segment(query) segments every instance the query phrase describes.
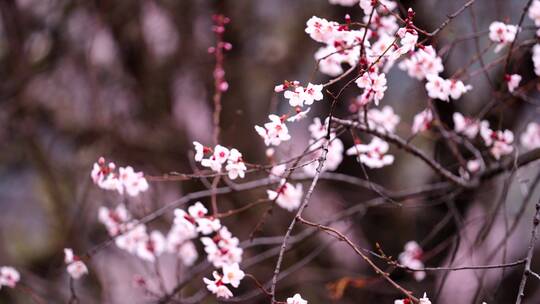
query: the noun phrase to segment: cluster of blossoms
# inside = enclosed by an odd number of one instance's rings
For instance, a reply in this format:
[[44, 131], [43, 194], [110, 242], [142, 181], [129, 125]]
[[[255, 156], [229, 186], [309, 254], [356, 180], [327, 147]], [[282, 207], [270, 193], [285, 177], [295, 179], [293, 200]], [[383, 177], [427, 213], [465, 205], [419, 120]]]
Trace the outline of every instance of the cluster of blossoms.
[[111, 236], [115, 237], [115, 243], [117, 247], [130, 253], [148, 262], [154, 262], [156, 258], [164, 252], [165, 248], [165, 237], [158, 231], [153, 231], [148, 234], [146, 225], [140, 223], [136, 220], [134, 220], [124, 205], [118, 205], [115, 210], [110, 210], [105, 207], [101, 207], [99, 211], [98, 218], [105, 226]]
[[[222, 167], [226, 162], [225, 169], [229, 178], [233, 180], [239, 177], [244, 178], [247, 168], [243, 160], [242, 155], [238, 150], [234, 148], [229, 150], [229, 149], [220, 145], [216, 145], [214, 149], [204, 146], [198, 142], [194, 141], [193, 143], [196, 152], [195, 157], [195, 162], [200, 162], [203, 167], [206, 167], [218, 173], [222, 172]], [[208, 158], [204, 158], [206, 154], [210, 156]]]
[[419, 47], [417, 51], [413, 52], [410, 57], [405, 59], [399, 63], [398, 67], [403, 70], [407, 72], [409, 76], [418, 79], [416, 80], [421, 80], [425, 79], [429, 75], [437, 75], [443, 71], [444, 69], [441, 58], [437, 56], [435, 49], [431, 45]]
[[[453, 113], [454, 129], [457, 133], [467, 137], [470, 139], [474, 139], [479, 133], [483, 140], [485, 145], [490, 148], [490, 152], [493, 157], [498, 160], [501, 156], [509, 154], [514, 150], [512, 145], [514, 138], [513, 133], [509, 130], [499, 131], [495, 131], [489, 128], [489, 121], [481, 121], [468, 117], [466, 117], [459, 113]], [[477, 168], [477, 164], [473, 162], [468, 170], [474, 172]]]
[[435, 99], [439, 99], [448, 102], [450, 98], [457, 100], [465, 93], [473, 89], [471, 85], [465, 85], [462, 81], [453, 79], [443, 79], [437, 75], [431, 74], [426, 75], [427, 81], [425, 87], [429, 97]]
[[362, 89], [364, 89], [363, 93], [357, 97], [357, 105], [364, 106], [372, 102], [373, 102], [378, 106], [380, 101], [384, 96], [384, 94], [387, 88], [387, 82], [386, 77], [384, 73], [378, 73], [376, 68], [372, 67], [360, 77], [356, 81], [357, 86]]
[[[208, 261], [217, 268], [222, 268], [222, 276], [216, 270], [213, 275], [215, 280], [204, 279], [208, 289], [219, 297], [227, 298], [231, 297], [232, 293], [225, 284], [229, 284], [236, 288], [244, 276], [238, 265], [242, 259], [243, 250], [239, 246], [239, 240], [230, 233], [227, 227], [221, 225], [220, 220], [208, 215], [208, 211], [201, 202], [197, 202], [185, 210], [179, 209], [174, 210], [174, 222], [166, 237], [160, 232], [156, 230], [148, 233], [145, 225], [134, 220], [123, 204], [119, 205], [113, 210], [102, 206], [99, 211], [99, 219], [105, 226], [110, 235], [115, 237], [115, 244], [120, 248], [148, 262], [155, 262], [157, 257], [165, 253], [173, 254], [186, 266], [191, 266], [198, 260], [198, 252], [192, 240], [200, 236], [200, 240], [203, 245]], [[88, 271], [82, 262], [72, 254], [71, 250], [66, 249], [66, 261], [69, 273], [76, 279]]]
[[[490, 148], [490, 153], [497, 161], [501, 156], [510, 154], [513, 150], [512, 142], [514, 138], [513, 133], [509, 130], [499, 131], [495, 131], [489, 128], [489, 121], [481, 121], [465, 116], [457, 112], [453, 114], [454, 128], [455, 132], [464, 136], [470, 139], [474, 139], [479, 134], [480, 134], [486, 146]], [[431, 126], [433, 119], [433, 115], [430, 109], [426, 109], [418, 114], [414, 117], [412, 132], [414, 134], [428, 130]], [[478, 167], [476, 162], [471, 165], [473, 169]]]
[[231, 265], [224, 265], [222, 269], [224, 275], [221, 275], [216, 271], [213, 272], [213, 280], [207, 278], [203, 278], [203, 280], [207, 286], [207, 289], [217, 296], [218, 298], [222, 298], [227, 299], [232, 297], [233, 295], [231, 291], [225, 284], [229, 284], [236, 289], [245, 275], [243, 271], [239, 269], [238, 264], [233, 264]]
[[[423, 254], [423, 250], [416, 241], [410, 241], [405, 244], [403, 252], [399, 255], [398, 259], [400, 264], [411, 269], [417, 270], [424, 268], [424, 264], [421, 260]], [[424, 271], [414, 271], [414, 276], [417, 281], [421, 281], [425, 278], [426, 274]]]
[[73, 250], [69, 248], [65, 248], [64, 251], [64, 261], [67, 266], [67, 271], [70, 276], [74, 279], [78, 279], [82, 277], [84, 275], [88, 273], [88, 269], [87, 267], [82, 260], [78, 256], [74, 255]]
[[287, 126], [285, 122], [295, 122], [307, 117], [307, 113], [310, 111], [310, 107], [315, 101], [319, 101], [323, 99], [323, 95], [322, 91], [323, 85], [317, 85], [310, 83], [305, 87], [301, 86], [298, 81], [284, 81], [284, 83], [276, 86], [274, 90], [277, 93], [284, 92], [284, 96], [288, 101], [290, 105], [294, 110], [294, 115], [285, 114], [280, 116], [273, 114], [268, 116], [270, 122], [266, 123], [262, 127], [257, 125], [255, 127], [256, 132], [262, 137], [266, 146], [278, 146], [283, 142], [290, 140], [291, 137]]
[[505, 75], [505, 81], [506, 81], [509, 92], [514, 92], [516, 88], [518, 88], [522, 78], [522, 76], [518, 74], [514, 74], [510, 75], [506, 74], [508, 75]]
[[11, 288], [15, 288], [16, 284], [18, 283], [20, 279], [20, 275], [18, 271], [14, 268], [10, 266], [3, 266], [1, 267], [0, 268], [0, 288], [1, 290], [2, 286], [6, 286]]
[[514, 25], [509, 25], [498, 21], [494, 21], [489, 27], [489, 39], [495, 43], [497, 43], [495, 50], [496, 54], [498, 52], [507, 45], [511, 43], [515, 40], [516, 35], [518, 31], [518, 27]]
[[229, 298], [233, 296], [231, 291], [226, 284], [229, 284], [236, 289], [245, 275], [243, 271], [238, 267], [242, 259], [243, 250], [239, 246], [239, 242], [238, 238], [232, 236], [227, 227], [221, 225], [218, 219], [206, 216], [208, 210], [198, 203], [191, 207], [192, 208], [196, 206], [197, 210], [197, 216], [192, 215], [193, 211], [188, 209], [189, 215], [179, 209], [175, 210], [175, 217], [185, 225], [194, 221], [198, 224], [197, 231], [204, 236], [200, 238], [207, 256], [207, 260], [216, 268], [221, 268], [222, 276], [216, 271], [212, 272], [214, 280], [204, 278], [203, 281], [207, 285], [207, 289], [220, 298]]
[[201, 235], [200, 240], [207, 255], [207, 259], [213, 266], [222, 270], [222, 276], [216, 271], [213, 272], [214, 280], [203, 278], [208, 290], [222, 298], [230, 298], [233, 294], [225, 284], [229, 284], [236, 289], [244, 276], [244, 272], [238, 266], [242, 259], [243, 250], [239, 246], [239, 242], [238, 238], [232, 236], [227, 227], [221, 225], [220, 220], [208, 215], [208, 211], [200, 202], [196, 202], [195, 204], [189, 207], [187, 212], [181, 209], [175, 209], [174, 213], [175, 217], [173, 226], [167, 238], [168, 244], [168, 251], [176, 253], [178, 257], [182, 259], [187, 266], [191, 266], [197, 259], [197, 252], [191, 240]]
[[357, 64], [361, 49], [360, 45], [362, 41], [367, 45], [367, 40], [363, 41], [366, 29], [356, 30], [349, 30], [349, 26], [343, 26], [338, 23], [314, 16], [307, 21], [305, 31], [315, 41], [325, 44], [325, 46], [320, 48], [315, 54], [315, 59], [319, 61], [319, 71], [330, 76], [337, 76], [343, 73], [342, 64], [347, 64], [354, 67]]
[[363, 144], [359, 142], [357, 143], [346, 151], [346, 155], [354, 155], [358, 156], [358, 160], [365, 165], [370, 168], [381, 168], [388, 165], [392, 164], [394, 160], [394, 155], [385, 154], [389, 151], [389, 144], [385, 141], [377, 137], [374, 137], [369, 144]]
[[285, 84], [280, 85], [275, 88], [275, 91], [279, 92], [282, 87], [284, 91], [284, 96], [292, 107], [302, 107], [305, 105], [312, 105], [314, 101], [319, 101], [323, 99], [322, 89], [323, 85], [315, 85], [310, 83], [305, 87], [300, 86], [298, 82], [294, 81], [292, 85], [290, 85], [286, 88]]
[[359, 111], [359, 121], [364, 124], [367, 119], [367, 124], [370, 129], [374, 129], [382, 133], [394, 133], [396, 130], [396, 128], [400, 121], [400, 117], [396, 114], [391, 106], [385, 106], [380, 110], [377, 108], [372, 108], [367, 111], [367, 118], [364, 111]]
[[498, 160], [503, 155], [511, 154], [514, 149], [512, 145], [514, 138], [513, 133], [509, 130], [502, 130], [495, 131], [489, 128], [489, 122], [483, 120], [480, 124], [480, 134], [486, 146], [490, 147], [490, 152], [493, 157]]
[[[431, 304], [431, 302], [427, 296], [427, 295], [428, 294], [424, 293], [423, 297], [419, 299], [419, 304]], [[412, 304], [413, 302], [409, 299], [401, 299], [400, 300], [396, 300], [395, 299], [394, 304]], [[485, 304], [484, 302], [483, 304]]]
[[[103, 207], [100, 208], [98, 218], [105, 226], [112, 237], [116, 236], [115, 242], [118, 247], [149, 262], [154, 262], [157, 257], [167, 250], [171, 253], [176, 254], [180, 257], [185, 265], [190, 266], [197, 258], [197, 253], [193, 244], [190, 244], [189, 239], [196, 236], [195, 228], [189, 229], [180, 225], [176, 219], [166, 240], [160, 231], [153, 231], [148, 235], [146, 226], [134, 220], [126, 209], [124, 205], [120, 204], [113, 210]], [[196, 206], [191, 212], [197, 212]], [[205, 224], [201, 220], [201, 226]]]
[[288, 141], [291, 137], [289, 133], [288, 129], [284, 121], [287, 118], [284, 116], [280, 117], [272, 114], [268, 116], [270, 120], [270, 122], [264, 124], [264, 128], [257, 125], [256, 124], [255, 129], [260, 136], [264, 139], [265, 145], [270, 146], [276, 146], [280, 145], [284, 141]]
[[116, 171], [116, 165], [112, 162], [106, 163], [105, 158], [100, 157], [96, 163], [94, 163], [91, 173], [91, 177], [94, 183], [99, 187], [106, 190], [116, 191], [122, 195], [122, 194], [126, 193], [131, 196], [137, 196], [142, 192], [148, 190], [149, 185], [142, 172], [135, 172], [131, 166], [121, 167]]

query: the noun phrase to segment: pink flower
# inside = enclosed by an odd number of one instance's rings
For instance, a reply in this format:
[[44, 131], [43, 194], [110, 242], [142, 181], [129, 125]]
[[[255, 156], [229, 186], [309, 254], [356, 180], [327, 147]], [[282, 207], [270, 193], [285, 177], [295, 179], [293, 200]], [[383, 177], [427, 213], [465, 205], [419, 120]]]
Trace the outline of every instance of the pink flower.
[[457, 133], [460, 133], [466, 136], [471, 139], [474, 139], [478, 133], [480, 126], [480, 125], [479, 121], [473, 119], [468, 117], [463, 116], [461, 113], [457, 112], [453, 113], [454, 129]]
[[494, 21], [489, 27], [489, 37], [491, 41], [497, 43], [495, 50], [496, 53], [500, 51], [504, 47], [508, 44], [514, 41], [516, 35], [518, 30], [517, 26], [513, 25], [508, 25], [502, 22]]
[[156, 258], [164, 252], [166, 247], [166, 243], [165, 238], [161, 232], [157, 231], [152, 231], [148, 238], [146, 240], [139, 242], [137, 248], [136, 253], [138, 257], [142, 259], [150, 262], [154, 262]]
[[424, 293], [422, 298], [419, 299], [419, 304], [431, 304], [431, 302], [427, 296], [426, 293]]
[[65, 262], [67, 265], [67, 271], [72, 278], [74, 279], [78, 279], [89, 272], [85, 264], [81, 261], [79, 257], [73, 254], [73, 250], [69, 248], [65, 248], [64, 250], [65, 258]]
[[2, 266], [4, 267], [0, 267], [0, 289], [2, 285], [3, 286], [7, 286], [14, 289], [17, 283], [20, 279], [20, 275], [18, 271], [14, 268], [9, 266]]
[[521, 138], [520, 136], [521, 145], [528, 150], [530, 150], [535, 149], [540, 147], [540, 124], [539, 124], [535, 122], [532, 122], [527, 125], [526, 131], [522, 133]]
[[[311, 145], [309, 157], [309, 163], [303, 167], [304, 171], [311, 176], [314, 176], [318, 167], [319, 161], [317, 160], [322, 155], [322, 151], [321, 147], [325, 144], [327, 132], [328, 119], [326, 119], [324, 126], [321, 122], [319, 118], [315, 118], [314, 123], [309, 126], [309, 130], [311, 134], [311, 138], [309, 144]], [[326, 156], [326, 160], [321, 170], [322, 172], [336, 170], [342, 161], [344, 148], [343, 143], [339, 138], [337, 138], [335, 133], [331, 132], [330, 135], [330, 141], [328, 144], [328, 152]]]
[[532, 59], [534, 66], [535, 70], [534, 70], [536, 75], [539, 76], [540, 76], [540, 44], [535, 44], [532, 50], [533, 52]]
[[221, 228], [221, 224], [219, 219], [214, 218], [210, 217], [204, 217], [196, 219], [197, 227], [197, 231], [204, 235], [207, 235], [212, 233], [220, 229]]
[[226, 227], [222, 227], [212, 238], [208, 237], [201, 237], [200, 240], [204, 246], [204, 250], [207, 255], [207, 260], [214, 265], [214, 267], [220, 268], [229, 265], [242, 262], [243, 249], [239, 247], [239, 240], [230, 233]]
[[394, 160], [394, 156], [386, 154], [389, 149], [388, 143], [384, 141], [377, 137], [374, 137], [370, 143], [366, 145], [364, 144], [357, 144], [347, 150], [346, 153], [348, 155], [357, 155], [360, 162], [364, 164], [370, 168], [380, 168], [392, 164]]
[[98, 220], [103, 224], [104, 224], [110, 236], [116, 236], [121, 232], [125, 230], [125, 224], [130, 220], [131, 216], [126, 208], [124, 204], [120, 204], [113, 210], [109, 209], [105, 207], [100, 207], [98, 213]]
[[380, 73], [380, 74], [375, 71], [370, 71], [365, 73], [355, 81], [358, 87], [364, 89], [363, 93], [360, 97], [359, 105], [365, 105], [373, 101], [377, 106], [380, 100], [384, 97], [384, 94], [387, 88], [387, 82], [386, 77], [384, 73]]
[[267, 190], [269, 200], [276, 200], [276, 203], [281, 207], [289, 211], [292, 211], [296, 209], [300, 206], [302, 197], [303, 195], [302, 184], [293, 185], [285, 182], [285, 178], [281, 182], [281, 184], [276, 191], [271, 190]]
[[537, 27], [540, 26], [540, 0], [534, 0], [531, 5], [528, 12], [528, 16], [532, 19]]
[[138, 247], [141, 242], [145, 242], [148, 238], [148, 235], [146, 231], [146, 226], [142, 224], [130, 223], [126, 228], [128, 231], [120, 235], [115, 238], [115, 244], [121, 249], [125, 250], [130, 253], [136, 254]]
[[307, 108], [306, 110], [302, 111], [300, 107], [297, 107], [296, 110], [296, 114], [288, 118], [287, 119], [288, 122], [294, 122], [299, 121], [307, 117], [307, 112], [308, 114], [311, 108]]
[[203, 278], [204, 283], [207, 285], [207, 289], [211, 292], [217, 296], [215, 297], [227, 299], [233, 297], [233, 295], [231, 291], [224, 284], [222, 280], [222, 277], [216, 272], [218, 271], [214, 271], [213, 274], [214, 280], [206, 279], [208, 278]]
[[205, 148], [203, 145], [196, 141], [193, 142], [193, 143], [196, 153], [194, 158], [196, 162], [200, 162], [203, 158], [205, 153]]
[[321, 122], [320, 118], [316, 117], [315, 117], [312, 124], [308, 127], [309, 132], [310, 130], [311, 136], [312, 138], [317, 140], [322, 138], [326, 136], [327, 135], [328, 119], [326, 119], [324, 125]]
[[121, 181], [123, 188], [127, 194], [134, 197], [138, 195], [139, 193], [147, 191], [149, 187], [147, 180], [144, 178], [144, 174], [141, 172], [135, 172], [131, 166], [129, 166], [124, 168], [122, 167], [119, 168], [119, 180]]
[[452, 99], [456, 100], [460, 98], [463, 94], [473, 89], [471, 85], [465, 85], [462, 81], [453, 79], [448, 79], [450, 80], [446, 80], [449, 84], [448, 83], [449, 89], [449, 94]]
[[227, 161], [226, 170], [228, 174], [228, 177], [232, 180], [236, 179], [237, 177], [244, 178], [245, 174], [245, 172], [247, 169], [245, 163], [243, 162], [242, 155], [238, 150], [233, 148], [230, 151], [229, 157]]
[[[363, 10], [365, 15], [369, 15], [373, 9], [373, 1], [371, 0], [360, 0], [360, 6]], [[384, 5], [388, 10], [394, 10], [397, 6], [397, 5], [394, 1], [390, 0], [379, 0], [376, 2], [379, 2], [378, 6], [381, 10]]]
[[444, 79], [436, 75], [427, 75], [426, 77], [428, 81], [425, 86], [429, 97], [434, 99], [438, 99], [446, 101], [449, 101], [450, 91], [450, 83]]
[[94, 163], [93, 168], [91, 172], [91, 177], [94, 183], [99, 187], [106, 190], [118, 191], [121, 195], [123, 192], [123, 187], [121, 181], [119, 180], [115, 171], [117, 166], [112, 162], [107, 163], [103, 157], [100, 157], [97, 163]]
[[222, 282], [226, 284], [229, 284], [236, 288], [239, 286], [241, 280], [244, 278], [245, 274], [239, 267], [238, 263], [234, 263], [229, 265], [224, 265], [222, 269], [223, 273]]
[[303, 104], [310, 105], [315, 101], [319, 101], [323, 99], [322, 88], [324, 87], [321, 85], [316, 85], [309, 83], [307, 87], [297, 86], [294, 91], [288, 90], [284, 92], [284, 97], [289, 100], [289, 104], [293, 107], [301, 107], [305, 105]]
[[285, 176], [284, 175], [287, 167], [285, 164], [280, 164], [282, 165], [277, 165], [272, 167], [270, 174], [270, 178], [276, 179], [280, 179]]
[[293, 297], [289, 297], [287, 300], [287, 304], [308, 304], [308, 301], [303, 299], [300, 294], [296, 293]]
[[494, 131], [489, 128], [489, 123], [486, 121], [482, 121], [480, 127], [480, 133], [486, 145], [486, 146], [490, 147], [490, 152], [497, 161], [501, 156], [509, 154], [513, 152], [513, 148], [512, 144], [514, 139], [514, 135], [510, 130], [498, 131]]
[[307, 21], [306, 26], [305, 32], [310, 35], [312, 39], [318, 42], [327, 43], [331, 41], [338, 30], [339, 24], [335, 22], [330, 22], [326, 19], [320, 18], [313, 16]]
[[428, 130], [430, 127], [433, 117], [432, 113], [430, 109], [426, 109], [421, 112], [415, 115], [412, 128], [412, 133], [414, 134]]
[[[394, 133], [396, 128], [400, 121], [400, 117], [393, 111], [392, 107], [388, 106], [384, 106], [381, 110], [374, 108], [367, 111], [367, 117], [369, 128], [375, 129], [382, 133]], [[359, 113], [359, 121], [365, 124], [364, 111], [360, 110]]]
[[259, 126], [255, 126], [255, 129], [260, 136], [264, 139], [265, 145], [269, 146], [272, 145], [276, 146], [280, 145], [284, 141], [288, 141], [291, 137], [288, 132], [288, 128], [282, 121], [280, 117], [276, 115], [269, 115], [270, 122], [265, 124], [264, 128]]
[[[197, 251], [194, 244], [189, 240], [197, 236], [195, 230], [190, 231], [186, 231], [182, 228], [185, 226], [174, 224], [169, 232], [167, 236], [166, 243], [166, 249], [167, 251], [176, 255], [182, 260], [183, 264], [187, 266], [191, 266], [197, 260], [198, 256]], [[194, 234], [191, 232], [195, 232]]]
[[[423, 250], [416, 241], [408, 241], [404, 247], [404, 251], [400, 254], [398, 258], [400, 263], [401, 264], [406, 267], [416, 270], [424, 268], [424, 264], [421, 260], [423, 254]], [[426, 275], [424, 271], [415, 271], [414, 276], [417, 281], [420, 281], [424, 279]]]
[[442, 59], [438, 57], [436, 52], [432, 46], [426, 46], [421, 48], [420, 48], [410, 56], [410, 58], [404, 60], [399, 64], [399, 68], [406, 71], [410, 77], [413, 77], [419, 80], [423, 80], [428, 75], [437, 75], [442, 72], [444, 68], [442, 64]]
[[349, 7], [354, 5], [358, 3], [359, 0], [329, 0], [330, 5], [331, 4], [335, 4], [345, 6], [349, 6]]
[[396, 52], [399, 58], [399, 56], [404, 55], [410, 52], [415, 50], [416, 45], [418, 41], [418, 34], [415, 30], [403, 28], [400, 28], [397, 33], [400, 38], [401, 38], [400, 42], [401, 46]]
[[505, 81], [507, 82], [508, 90], [512, 93], [518, 86], [519, 88], [519, 84], [522, 78], [519, 74], [513, 74], [511, 75], [505, 75]]

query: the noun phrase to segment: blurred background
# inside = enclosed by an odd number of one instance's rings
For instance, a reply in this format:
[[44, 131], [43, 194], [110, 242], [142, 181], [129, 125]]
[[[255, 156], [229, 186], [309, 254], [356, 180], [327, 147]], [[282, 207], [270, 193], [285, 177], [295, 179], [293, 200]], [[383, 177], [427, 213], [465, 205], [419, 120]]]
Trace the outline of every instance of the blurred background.
[[[326, 0], [218, 1], [211, 0], [109, 1], [31, 0], [0, 0], [0, 253], [0, 265], [12, 265], [21, 271], [23, 285], [29, 286], [48, 303], [66, 303], [71, 295], [63, 261], [63, 247], [71, 247], [82, 254], [108, 238], [105, 229], [96, 221], [99, 206], [116, 206], [121, 198], [94, 187], [89, 177], [91, 166], [102, 155], [122, 166], [129, 164], [149, 175], [193, 171], [189, 153], [194, 139], [210, 146], [212, 135], [213, 56], [206, 51], [214, 43], [211, 14], [220, 13], [232, 18], [224, 37], [234, 48], [226, 54], [225, 67], [229, 89], [223, 96], [221, 144], [239, 149], [249, 163], [265, 163], [264, 145], [252, 126], [266, 122], [268, 113], [284, 113], [290, 106], [272, 91], [275, 85], [286, 79], [321, 83], [329, 78], [315, 73], [314, 52], [321, 46], [304, 34], [305, 22], [313, 15], [342, 22], [346, 12], [357, 22], [362, 16], [360, 8], [331, 5]], [[443, 197], [406, 200], [402, 206], [377, 206], [337, 224], [361, 247], [373, 249], [378, 242], [387, 254], [396, 257], [408, 240], [417, 240], [431, 255], [425, 264], [437, 266], [456, 254], [456, 265], [479, 265], [519, 259], [525, 254], [534, 206], [540, 194], [526, 192], [539, 170], [537, 163], [489, 181], [477, 190]], [[322, 247], [331, 240], [320, 233], [284, 256], [286, 268], [316, 251], [307, 264], [280, 282], [278, 294], [281, 300], [299, 291], [310, 303], [389, 303], [401, 296], [373, 273], [347, 246], [335, 243]], [[434, 303], [511, 303], [516, 295], [522, 267], [500, 270], [430, 273], [421, 283], [402, 270], [392, 274], [399, 283], [419, 294], [427, 291]], [[81, 303], [152, 303], [152, 299], [133, 286], [133, 276], [149, 272], [144, 263], [111, 245], [94, 256], [89, 263], [90, 275], [75, 283]], [[422, 84], [395, 67], [387, 76], [390, 85], [382, 104], [391, 106], [402, 116], [398, 133], [407, 138], [414, 115], [426, 107], [426, 95]], [[321, 181], [305, 216], [319, 222], [342, 210], [375, 197], [371, 191], [341, 183]], [[397, 163], [384, 169], [367, 171], [371, 180], [394, 190], [412, 189], [440, 179], [421, 162], [393, 148]], [[494, 19], [517, 24], [526, 0], [476, 0], [474, 7], [482, 48], [488, 44], [487, 29]], [[528, 121], [539, 119], [537, 90], [533, 89], [528, 102], [513, 98], [495, 108], [488, 117], [494, 123], [520, 133]], [[130, 203], [134, 214], [142, 215], [189, 192], [204, 189], [197, 181], [150, 183], [151, 190]], [[493, 98], [489, 84], [481, 72], [467, 80], [475, 89], [457, 102], [437, 105], [443, 118], [451, 125], [451, 114], [457, 110], [472, 116]], [[417, 11], [415, 24], [431, 32], [465, 1], [413, 0], [400, 2], [403, 8], [412, 7]], [[479, 64], [467, 65], [477, 51], [473, 39], [461, 41], [444, 53], [445, 78], [464, 67], [478, 71]], [[282, 160], [303, 150], [309, 139], [307, 127], [313, 116], [326, 117], [329, 107], [328, 102], [318, 102], [311, 111], [310, 118], [291, 127], [295, 140], [283, 145]], [[432, 43], [439, 51], [464, 34], [475, 32], [469, 10], [457, 17]], [[259, 207], [223, 221], [240, 240], [246, 240], [265, 210]], [[293, 215], [276, 207], [259, 236], [282, 236]], [[536, 83], [529, 49], [517, 49], [511, 70], [524, 76], [522, 83]], [[266, 195], [264, 189], [218, 197], [221, 210], [242, 206]], [[453, 159], [447, 154], [443, 144], [426, 135], [412, 142], [449, 167]], [[528, 207], [514, 234], [503, 247], [497, 248], [509, 219], [518, 212], [525, 199]], [[29, 295], [18, 289], [0, 289], [0, 303], [33, 303]], [[263, 282], [270, 279], [275, 263], [275, 257], [246, 270]], [[354, 159], [348, 156], [336, 171], [364, 178], [362, 171]], [[526, 303], [540, 303], [539, 281], [530, 279], [526, 291]], [[339, 102], [338, 116], [348, 115], [348, 102], [360, 92], [350, 87]], [[149, 226], [166, 232], [172, 220], [171, 213]], [[476, 235], [486, 224], [487, 219], [494, 219], [484, 242], [475, 242]], [[197, 277], [183, 292], [187, 297], [205, 286]], [[336, 283], [345, 278], [352, 278], [342, 293], [336, 291]], [[256, 289], [252, 283], [245, 283], [234, 293], [241, 294]], [[494, 81], [501, 81], [502, 66], [489, 71]], [[255, 256], [269, 247], [247, 249], [244, 257]], [[267, 299], [259, 295], [242, 303], [268, 303]], [[519, 34], [522, 40], [534, 38], [534, 29]], [[173, 275], [164, 271], [169, 289], [174, 285]], [[173, 258], [161, 260], [164, 270], [174, 264]], [[352, 145], [351, 136], [341, 136], [346, 148]], [[497, 57], [490, 50], [483, 59], [488, 62]], [[215, 297], [206, 297], [200, 303], [216, 303]], [[540, 269], [540, 259], [536, 259], [532, 269]], [[487, 258], [494, 249], [498, 253], [494, 259]], [[494, 210], [499, 201], [504, 202], [502, 209]]]

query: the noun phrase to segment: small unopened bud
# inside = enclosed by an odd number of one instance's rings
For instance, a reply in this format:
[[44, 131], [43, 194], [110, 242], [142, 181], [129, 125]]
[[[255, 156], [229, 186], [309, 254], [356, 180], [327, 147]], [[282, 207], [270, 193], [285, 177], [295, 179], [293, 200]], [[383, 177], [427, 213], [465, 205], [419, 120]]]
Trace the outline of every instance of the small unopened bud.
[[224, 49], [228, 51], [230, 51], [232, 48], [232, 44], [228, 42], [224, 42], [223, 45], [223, 49]]
[[219, 85], [219, 89], [222, 93], [223, 92], [227, 91], [229, 86], [227, 82], [226, 81], [222, 81]]
[[345, 16], [345, 20], [347, 24], [350, 24], [351, 22], [351, 18], [349, 14], [346, 14]]
[[407, 13], [408, 15], [408, 19], [411, 20], [412, 20], [415, 15], [415, 13], [413, 9], [411, 8], [409, 8]]

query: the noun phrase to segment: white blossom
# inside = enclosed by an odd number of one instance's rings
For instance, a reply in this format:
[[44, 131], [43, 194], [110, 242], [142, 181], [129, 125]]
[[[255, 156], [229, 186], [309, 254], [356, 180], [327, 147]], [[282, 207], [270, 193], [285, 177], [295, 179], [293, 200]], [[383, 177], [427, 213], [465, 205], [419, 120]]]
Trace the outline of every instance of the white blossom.
[[458, 133], [462, 134], [471, 139], [475, 138], [479, 131], [480, 125], [479, 121], [472, 118], [463, 116], [460, 112], [455, 112], [453, 115], [454, 126], [454, 130]]
[[20, 279], [20, 275], [18, 271], [14, 268], [10, 266], [4, 266], [0, 267], [0, 289], [2, 286], [6, 286], [11, 288], [15, 288], [16, 284], [18, 283]]
[[505, 75], [505, 80], [507, 84], [509, 92], [513, 93], [515, 89], [518, 88], [520, 83], [522, 79], [522, 76], [518, 74], [514, 74], [510, 75]]
[[303, 193], [302, 184], [299, 183], [295, 186], [289, 183], [285, 182], [284, 178], [276, 191], [271, 190], [267, 190], [268, 198], [271, 200], [276, 200], [276, 203], [281, 207], [289, 211], [295, 210], [300, 206]]
[[279, 116], [275, 115], [269, 115], [270, 122], [265, 124], [264, 128], [259, 126], [255, 126], [255, 129], [260, 136], [264, 139], [265, 145], [269, 146], [271, 145], [276, 146], [280, 145], [284, 141], [288, 141], [291, 137], [288, 132], [288, 129]]
[[539, 124], [535, 122], [532, 122], [527, 125], [525, 132], [523, 132], [520, 138], [521, 145], [526, 149], [529, 150], [540, 148], [540, 124]]
[[223, 273], [223, 275], [222, 282], [228, 284], [232, 285], [235, 289], [239, 286], [240, 282], [244, 277], [245, 276], [244, 272], [240, 269], [238, 263], [234, 263], [229, 265], [224, 265], [222, 269]]
[[385, 154], [389, 151], [389, 146], [387, 142], [375, 136], [369, 144], [361, 144], [359, 143], [348, 149], [346, 152], [347, 155], [357, 155], [360, 162], [364, 164], [370, 168], [380, 168], [392, 164], [394, 160], [394, 155]]
[[414, 134], [428, 130], [430, 127], [431, 123], [433, 119], [433, 115], [430, 109], [426, 109], [421, 112], [415, 115], [414, 120], [413, 118], [412, 133]]
[[510, 43], [514, 41], [516, 35], [518, 30], [517, 26], [513, 25], [508, 25], [501, 22], [495, 21], [490, 24], [489, 29], [489, 37], [491, 41], [497, 43], [495, 50], [496, 53], [500, 51], [504, 47]]
[[214, 271], [213, 274], [214, 280], [206, 279], [208, 278], [203, 278], [204, 283], [207, 285], [207, 289], [214, 294], [219, 298], [223, 298], [226, 299], [231, 298], [233, 295], [231, 291], [224, 284], [222, 280], [222, 277], [216, 272], [218, 271]]
[[84, 275], [88, 273], [88, 270], [85, 264], [80, 259], [80, 258], [75, 255], [74, 256], [73, 250], [69, 248], [65, 248], [64, 251], [65, 256], [64, 260], [67, 266], [67, 271], [72, 278], [74, 279], [78, 279], [82, 277]]
[[308, 301], [303, 299], [300, 294], [297, 293], [292, 297], [287, 298], [287, 304], [308, 304]]

